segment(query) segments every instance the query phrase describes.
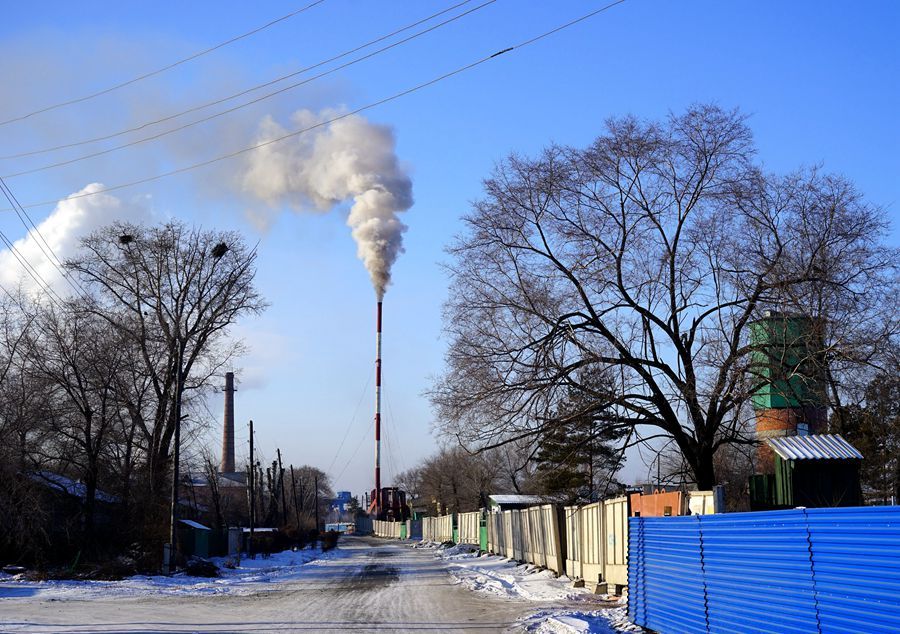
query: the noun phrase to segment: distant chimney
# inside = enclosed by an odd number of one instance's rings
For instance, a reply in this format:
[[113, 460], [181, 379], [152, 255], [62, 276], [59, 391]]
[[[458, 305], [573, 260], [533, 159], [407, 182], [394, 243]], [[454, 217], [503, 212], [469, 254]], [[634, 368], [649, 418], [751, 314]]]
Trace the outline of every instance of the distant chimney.
[[222, 452], [220, 468], [220, 473], [233, 473], [235, 469], [234, 442], [234, 372], [227, 372], [225, 376], [225, 396]]

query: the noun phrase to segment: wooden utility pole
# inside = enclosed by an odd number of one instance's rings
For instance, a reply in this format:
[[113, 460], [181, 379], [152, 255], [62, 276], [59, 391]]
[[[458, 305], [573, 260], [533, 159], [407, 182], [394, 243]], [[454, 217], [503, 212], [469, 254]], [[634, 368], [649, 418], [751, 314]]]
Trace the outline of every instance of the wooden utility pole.
[[316, 533], [320, 532], [319, 531], [319, 501], [318, 478], [316, 474], [314, 482], [315, 482], [315, 525]]
[[287, 522], [286, 500], [284, 482], [284, 469], [282, 463], [280, 448], [276, 448], [279, 473], [278, 476], [278, 481], [281, 491], [282, 513], [282, 523], [286, 524]]
[[294, 507], [297, 529], [299, 531], [301, 527], [300, 524], [300, 516], [297, 498], [296, 485], [294, 474], [294, 470], [293, 465], [290, 465], [291, 478], [292, 488], [292, 492]]
[[254, 441], [253, 422], [251, 418], [250, 423], [249, 445], [250, 455], [250, 463], [248, 471], [249, 496], [250, 525], [250, 529], [248, 545], [248, 554], [252, 560], [254, 557], [254, 525], [255, 503], [254, 477], [255, 473], [254, 452]]
[[166, 564], [167, 571], [170, 575], [175, 572], [176, 565], [178, 505], [179, 486], [180, 452], [181, 404], [181, 387], [182, 371], [181, 366], [182, 362], [180, 344], [176, 356], [174, 407], [175, 427], [173, 440], [172, 481], [171, 493], [169, 555]]

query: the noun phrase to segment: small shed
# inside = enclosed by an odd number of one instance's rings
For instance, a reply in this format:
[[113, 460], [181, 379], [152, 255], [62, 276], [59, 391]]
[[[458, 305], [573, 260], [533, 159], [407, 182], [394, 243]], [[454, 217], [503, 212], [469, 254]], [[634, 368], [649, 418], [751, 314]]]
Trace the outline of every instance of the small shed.
[[775, 507], [822, 507], [857, 506], [862, 504], [860, 481], [860, 467], [863, 455], [841, 436], [836, 434], [818, 434], [768, 438], [766, 441], [775, 453], [774, 494]]
[[181, 552], [185, 557], [195, 556], [205, 558], [209, 557], [209, 549], [211, 529], [193, 520], [181, 519], [179, 522], [179, 544]]
[[490, 509], [492, 512], [522, 509], [547, 503], [548, 501], [545, 497], [537, 495], [504, 494], [489, 495]]

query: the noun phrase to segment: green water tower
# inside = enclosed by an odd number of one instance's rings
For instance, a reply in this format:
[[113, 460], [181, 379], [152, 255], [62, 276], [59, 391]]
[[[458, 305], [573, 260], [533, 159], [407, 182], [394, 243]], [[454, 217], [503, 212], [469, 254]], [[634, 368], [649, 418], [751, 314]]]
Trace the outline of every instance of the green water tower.
[[763, 317], [750, 324], [750, 336], [753, 349], [751, 370], [754, 380], [762, 384], [754, 391], [752, 399], [754, 409], [758, 410], [815, 407], [824, 407], [824, 383], [822, 379], [824, 367], [822, 336], [816, 320], [802, 315], [789, 315], [767, 310]]

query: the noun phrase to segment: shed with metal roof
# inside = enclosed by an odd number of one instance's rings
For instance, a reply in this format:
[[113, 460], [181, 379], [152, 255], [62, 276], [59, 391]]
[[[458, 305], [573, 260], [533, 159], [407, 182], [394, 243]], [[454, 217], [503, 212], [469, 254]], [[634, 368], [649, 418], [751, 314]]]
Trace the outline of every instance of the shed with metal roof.
[[766, 476], [767, 499], [772, 508], [856, 506], [862, 504], [859, 470], [864, 456], [839, 434], [821, 434], [817, 435], [800, 435], [769, 438], [765, 440], [775, 453], [774, 474]]
[[768, 438], [767, 442], [775, 452], [785, 460], [863, 460], [863, 455], [839, 434], [818, 434], [816, 435], [807, 435], [787, 436]]

